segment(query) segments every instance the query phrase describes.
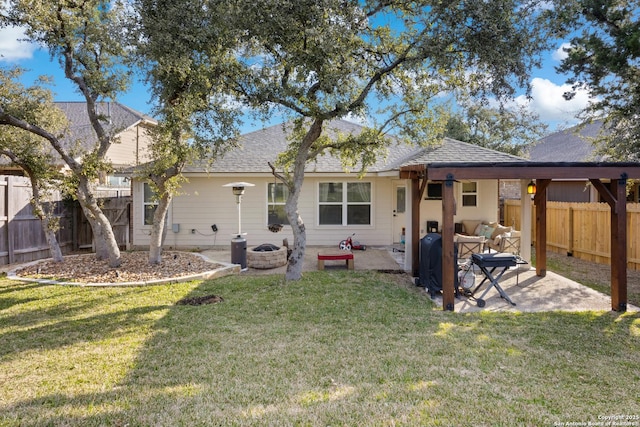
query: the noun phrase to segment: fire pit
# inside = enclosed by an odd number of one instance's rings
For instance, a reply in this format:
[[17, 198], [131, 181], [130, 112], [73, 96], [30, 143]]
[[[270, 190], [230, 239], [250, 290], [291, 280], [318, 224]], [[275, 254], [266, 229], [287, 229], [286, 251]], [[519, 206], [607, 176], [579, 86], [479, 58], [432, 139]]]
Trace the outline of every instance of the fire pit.
[[263, 244], [247, 250], [247, 263], [248, 267], [258, 269], [267, 269], [276, 268], [287, 264], [287, 250], [286, 246], [280, 247], [270, 244]]

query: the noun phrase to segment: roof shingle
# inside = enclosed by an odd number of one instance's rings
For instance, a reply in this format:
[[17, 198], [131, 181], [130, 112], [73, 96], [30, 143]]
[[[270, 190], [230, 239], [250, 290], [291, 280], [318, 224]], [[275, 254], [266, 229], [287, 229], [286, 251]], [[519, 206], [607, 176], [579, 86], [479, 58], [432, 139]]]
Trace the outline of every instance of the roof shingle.
[[594, 155], [595, 149], [593, 141], [600, 136], [603, 129], [603, 121], [596, 121], [582, 126], [577, 126], [551, 134], [541, 139], [531, 147], [529, 156], [532, 161], [541, 162], [565, 162], [588, 161], [600, 161], [607, 160], [602, 156]]
[[[472, 162], [503, 162], [526, 161], [526, 159], [448, 138], [444, 138], [440, 144], [424, 147], [417, 145], [404, 144], [398, 141], [392, 141], [388, 148], [388, 156], [380, 159], [367, 170], [370, 172], [381, 172], [397, 170], [402, 166], [414, 164], [449, 162], [459, 161], [463, 159]], [[271, 173], [268, 162], [274, 162], [279, 154], [287, 149], [288, 143], [287, 139], [286, 124], [279, 124], [240, 136], [239, 147], [228, 152], [220, 158], [209, 168], [200, 163], [188, 166], [184, 172], [201, 172], [205, 170], [215, 173]], [[327, 155], [323, 155], [307, 166], [307, 172], [334, 173], [344, 171], [339, 159]], [[359, 133], [363, 129], [360, 125], [343, 120], [336, 120], [329, 123], [327, 130], [329, 134], [337, 131], [345, 133]]]

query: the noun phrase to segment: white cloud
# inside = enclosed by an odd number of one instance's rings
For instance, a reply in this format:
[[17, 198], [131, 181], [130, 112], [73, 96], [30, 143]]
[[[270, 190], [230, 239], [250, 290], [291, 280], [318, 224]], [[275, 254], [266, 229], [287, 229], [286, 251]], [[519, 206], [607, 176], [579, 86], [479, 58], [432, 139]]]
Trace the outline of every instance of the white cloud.
[[368, 118], [357, 115], [352, 112], [349, 112], [343, 119], [346, 121], [357, 124], [363, 126], [370, 126], [371, 124], [368, 119]]
[[37, 45], [23, 40], [25, 36], [23, 29], [16, 27], [8, 27], [0, 29], [0, 61], [10, 62], [25, 59], [29, 59], [33, 56], [33, 52], [37, 49]]
[[531, 99], [527, 99], [526, 96], [520, 96], [516, 98], [516, 103], [527, 106], [533, 112], [537, 113], [543, 122], [552, 123], [576, 124], [578, 121], [576, 115], [587, 106], [590, 101], [589, 95], [586, 90], [578, 90], [574, 98], [568, 101], [563, 98], [563, 94], [571, 90], [571, 86], [566, 84], [558, 85], [547, 79], [539, 78], [534, 78], [531, 84], [532, 86]]
[[569, 49], [572, 45], [569, 43], [563, 43], [557, 50], [553, 52], [552, 57], [554, 60], [559, 62], [567, 58], [568, 54], [565, 50], [565, 49]]

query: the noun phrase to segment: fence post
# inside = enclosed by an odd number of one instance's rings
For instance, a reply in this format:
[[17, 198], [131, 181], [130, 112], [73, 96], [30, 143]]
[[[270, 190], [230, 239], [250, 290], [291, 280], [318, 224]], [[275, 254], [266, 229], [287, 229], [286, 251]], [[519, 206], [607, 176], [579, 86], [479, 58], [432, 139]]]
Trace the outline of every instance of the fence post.
[[568, 208], [568, 229], [567, 231], [568, 235], [568, 239], [567, 256], [573, 256], [574, 236], [574, 210], [571, 204]]
[[7, 197], [6, 201], [7, 211], [6, 234], [7, 238], [8, 264], [13, 264], [15, 261], [15, 257], [13, 240], [12, 235], [13, 228], [12, 226], [15, 219], [16, 213], [16, 209], [14, 201], [14, 182], [15, 178], [12, 176], [7, 176]]

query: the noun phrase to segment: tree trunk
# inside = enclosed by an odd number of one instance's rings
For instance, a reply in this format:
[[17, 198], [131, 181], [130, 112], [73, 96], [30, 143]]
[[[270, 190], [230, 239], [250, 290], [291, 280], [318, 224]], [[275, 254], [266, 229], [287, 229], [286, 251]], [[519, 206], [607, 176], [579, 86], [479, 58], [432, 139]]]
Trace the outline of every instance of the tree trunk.
[[304, 256], [306, 248], [306, 228], [303, 221], [298, 212], [298, 203], [301, 190], [304, 179], [305, 166], [308, 158], [311, 146], [321, 136], [323, 120], [316, 119], [303, 139], [297, 153], [294, 165], [293, 178], [293, 182], [289, 189], [290, 193], [285, 205], [285, 209], [288, 218], [291, 225], [294, 239], [292, 253], [288, 262], [285, 280], [300, 280], [302, 276], [302, 271]]
[[50, 250], [51, 257], [54, 262], [63, 262], [63, 257], [61, 249], [58, 241], [56, 237], [56, 231], [49, 226], [50, 222], [48, 218], [44, 218], [42, 224], [46, 239]]
[[285, 277], [286, 281], [301, 279], [304, 258], [306, 247], [306, 228], [298, 212], [297, 207], [299, 195], [299, 192], [294, 198], [291, 194], [285, 205], [285, 210], [292, 228], [294, 238], [291, 255], [288, 261]]
[[101, 259], [108, 258], [108, 263], [110, 267], [114, 268], [121, 265], [120, 251], [110, 223], [98, 205], [96, 200], [89, 188], [89, 184], [85, 178], [81, 178], [78, 186], [77, 197], [84, 213], [91, 225], [96, 246], [96, 258]]
[[51, 256], [54, 262], [63, 262], [63, 255], [56, 236], [57, 227], [55, 222], [52, 221], [53, 215], [51, 204], [43, 202], [38, 184], [34, 178], [30, 176], [33, 198], [36, 214], [40, 218], [42, 226], [49, 248]]
[[153, 223], [150, 237], [149, 252], [149, 264], [161, 264], [162, 244], [164, 239], [166, 227], [166, 217], [172, 197], [171, 195], [165, 192], [163, 196], [160, 199], [154, 214]]

